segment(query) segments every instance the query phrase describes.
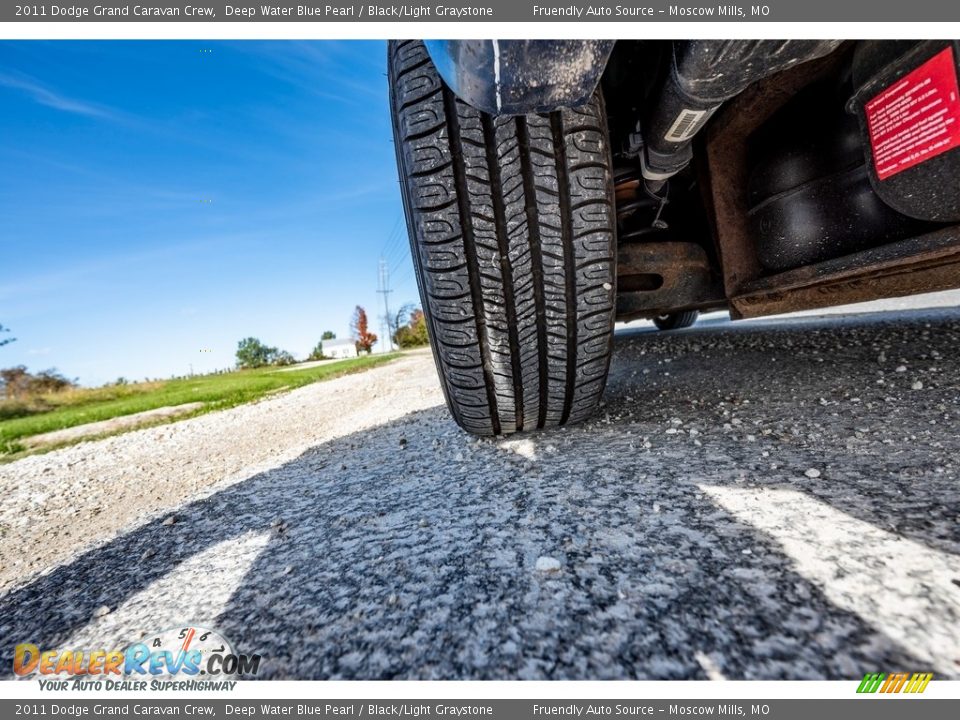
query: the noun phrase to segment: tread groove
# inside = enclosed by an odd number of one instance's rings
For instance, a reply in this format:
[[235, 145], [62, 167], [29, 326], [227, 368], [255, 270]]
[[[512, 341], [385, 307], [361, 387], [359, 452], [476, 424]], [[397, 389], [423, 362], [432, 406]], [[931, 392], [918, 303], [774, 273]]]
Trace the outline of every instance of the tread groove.
[[411, 66], [405, 68], [397, 73], [395, 77], [396, 82], [405, 76], [421, 68], [430, 62], [430, 58], [427, 57]]
[[518, 140], [521, 149], [520, 158], [528, 226], [528, 238], [530, 250], [536, 314], [539, 380], [539, 395], [537, 428], [541, 429], [545, 427], [549, 386], [546, 330], [546, 315], [544, 293], [543, 260], [541, 253], [541, 241], [537, 208], [537, 191], [529, 155], [530, 149], [529, 131], [526, 117], [518, 117], [516, 121]]
[[489, 344], [485, 339], [486, 331], [474, 234], [469, 205], [464, 191], [467, 186], [465, 165], [461, 150], [457, 145], [457, 139], [460, 135], [460, 125], [456, 105], [456, 100], [449, 89], [443, 88], [443, 104], [448, 126], [448, 136], [453, 165], [461, 221], [472, 297], [476, 321], [477, 341], [481, 354], [488, 403], [494, 435], [500, 435], [499, 415], [494, 390], [492, 366]]
[[409, 100], [405, 102], [398, 108], [398, 112], [402, 112], [407, 109], [413, 106], [434, 98], [442, 91], [438, 88], [428, 93], [427, 95]]
[[[485, 113], [482, 118], [482, 125], [486, 143], [486, 150], [490, 189], [495, 221], [494, 226], [499, 252], [499, 259], [506, 313], [508, 318], [516, 318], [517, 313], [512, 270], [509, 254], [509, 238], [503, 196], [499, 162], [496, 146], [496, 131], [493, 118]], [[510, 350], [516, 426], [517, 431], [523, 431], [523, 389], [519, 339], [516, 322], [509, 322], [508, 331]]]
[[565, 424], [569, 418], [572, 407], [577, 367], [576, 266], [572, 233], [570, 225], [571, 207], [569, 181], [567, 169], [565, 139], [562, 116], [558, 113], [551, 113], [550, 122], [553, 137], [556, 169], [558, 181], [561, 231], [561, 236], [565, 260], [564, 269], [567, 341], [566, 384], [563, 408], [560, 423]]

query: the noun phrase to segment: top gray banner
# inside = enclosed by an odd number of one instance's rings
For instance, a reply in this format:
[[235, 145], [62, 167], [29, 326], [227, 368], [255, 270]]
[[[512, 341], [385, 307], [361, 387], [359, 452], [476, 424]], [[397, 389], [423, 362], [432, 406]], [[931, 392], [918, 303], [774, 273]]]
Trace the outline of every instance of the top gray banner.
[[141, 3], [108, 2], [98, 3], [91, 0], [67, 0], [61, 3], [12, 4], [4, 2], [0, 8], [0, 22], [255, 22], [272, 21], [295, 22], [480, 22], [488, 21], [561, 22], [603, 21], [608, 22], [905, 22], [960, 22], [960, 3], [955, 0], [874, 0], [868, 2], [837, 2], [833, 0], [767, 0], [766, 4], [716, 4], [700, 2], [672, 3], [655, 0], [627, 0], [623, 2], [568, 2], [564, 0], [447, 0], [443, 2], [409, 3], [336, 1], [332, 2], [290, 2], [254, 3], [246, 2], [228, 3], [199, 0], [192, 2], [145, 1]]

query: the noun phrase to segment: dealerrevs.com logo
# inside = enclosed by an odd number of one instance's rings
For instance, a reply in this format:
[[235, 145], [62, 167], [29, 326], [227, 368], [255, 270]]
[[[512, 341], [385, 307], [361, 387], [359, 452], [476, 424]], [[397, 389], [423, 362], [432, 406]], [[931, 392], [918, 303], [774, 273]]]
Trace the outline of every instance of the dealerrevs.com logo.
[[259, 671], [262, 655], [237, 653], [221, 633], [201, 627], [187, 626], [156, 633], [121, 650], [93, 649], [64, 649], [44, 650], [32, 643], [17, 644], [14, 651], [13, 669], [16, 676], [39, 678], [41, 689], [58, 690], [70, 689], [143, 690], [147, 689], [204, 690], [232, 689], [237, 679], [255, 677]]

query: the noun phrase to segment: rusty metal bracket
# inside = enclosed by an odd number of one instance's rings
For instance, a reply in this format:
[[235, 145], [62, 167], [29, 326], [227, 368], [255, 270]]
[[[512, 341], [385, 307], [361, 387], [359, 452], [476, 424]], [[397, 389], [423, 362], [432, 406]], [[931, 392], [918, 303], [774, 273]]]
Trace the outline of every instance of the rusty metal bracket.
[[720, 306], [726, 304], [721, 288], [711, 272], [709, 260], [704, 249], [695, 243], [679, 242], [622, 244], [618, 249], [617, 282], [617, 318], [621, 320], [654, 316], [687, 309]]
[[914, 238], [896, 242], [753, 281], [744, 285], [742, 293], [733, 299], [738, 315], [744, 318], [818, 308], [955, 288], [960, 286], [960, 226], [953, 226]]

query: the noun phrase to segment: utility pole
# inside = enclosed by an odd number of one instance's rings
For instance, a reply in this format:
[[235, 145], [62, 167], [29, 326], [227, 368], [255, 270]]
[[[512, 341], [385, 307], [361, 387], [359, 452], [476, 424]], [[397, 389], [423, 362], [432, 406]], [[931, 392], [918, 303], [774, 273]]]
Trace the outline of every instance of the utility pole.
[[388, 296], [391, 291], [389, 287], [389, 270], [385, 258], [381, 255], [379, 260], [378, 277], [378, 293], [383, 294], [384, 312], [383, 321], [381, 325], [382, 339], [382, 352], [388, 352], [392, 351], [392, 341], [390, 337], [390, 313], [389, 309]]

